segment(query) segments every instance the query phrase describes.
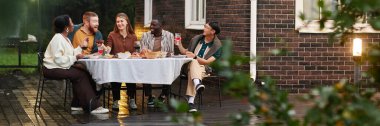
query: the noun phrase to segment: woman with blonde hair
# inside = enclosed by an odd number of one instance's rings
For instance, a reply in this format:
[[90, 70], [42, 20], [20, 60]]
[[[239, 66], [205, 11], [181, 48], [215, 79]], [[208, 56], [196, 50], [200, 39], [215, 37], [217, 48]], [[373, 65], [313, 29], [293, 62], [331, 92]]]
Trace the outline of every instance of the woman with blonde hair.
[[[134, 32], [127, 14], [123, 13], [118, 13], [116, 16], [116, 20], [115, 25], [113, 31], [110, 32], [107, 39], [107, 43], [106, 45], [111, 49], [110, 54], [115, 55], [120, 52], [124, 52], [128, 51], [131, 53], [135, 52], [134, 46], [136, 40], [137, 42], [137, 38]], [[112, 88], [113, 100], [114, 100], [113, 105], [113, 109], [118, 109], [118, 102], [120, 99], [120, 93], [121, 83], [112, 82], [111, 84]], [[127, 92], [130, 99], [129, 100], [129, 107], [132, 109], [137, 109], [137, 105], [135, 103], [134, 95], [136, 91], [136, 84], [127, 84]]]

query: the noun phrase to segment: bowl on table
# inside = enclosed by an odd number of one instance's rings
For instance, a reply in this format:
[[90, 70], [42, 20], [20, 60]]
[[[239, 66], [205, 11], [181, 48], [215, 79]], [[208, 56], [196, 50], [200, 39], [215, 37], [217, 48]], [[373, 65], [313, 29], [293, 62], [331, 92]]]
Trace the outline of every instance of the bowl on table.
[[131, 53], [129, 52], [125, 52], [127, 53], [117, 53], [117, 57], [121, 59], [126, 59], [130, 57], [131, 55]]
[[161, 52], [159, 51], [155, 52], [149, 52], [145, 53], [146, 58], [149, 59], [153, 59], [157, 58], [161, 56]]

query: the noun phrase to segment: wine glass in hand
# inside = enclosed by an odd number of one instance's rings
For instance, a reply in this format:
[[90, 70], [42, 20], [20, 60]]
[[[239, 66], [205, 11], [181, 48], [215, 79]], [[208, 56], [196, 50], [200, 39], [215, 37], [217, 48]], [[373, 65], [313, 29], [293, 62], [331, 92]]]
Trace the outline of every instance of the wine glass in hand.
[[82, 50], [86, 50], [88, 47], [89, 38], [87, 36], [83, 41], [81, 45]]
[[181, 33], [175, 33], [175, 45], [179, 45], [181, 41]]
[[98, 49], [98, 54], [101, 55], [103, 54], [104, 48], [104, 44], [103, 46], [104, 40], [96, 40], [96, 42]]

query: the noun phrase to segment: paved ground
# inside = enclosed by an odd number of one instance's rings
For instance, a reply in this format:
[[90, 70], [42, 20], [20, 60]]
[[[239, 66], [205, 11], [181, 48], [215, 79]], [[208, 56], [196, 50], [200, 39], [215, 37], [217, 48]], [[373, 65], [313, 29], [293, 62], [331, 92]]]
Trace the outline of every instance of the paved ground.
[[[128, 115], [120, 115], [117, 111], [113, 111], [108, 114], [95, 115], [80, 113], [71, 113], [69, 109], [69, 101], [64, 108], [63, 101], [64, 94], [63, 91], [62, 82], [58, 81], [50, 81], [46, 83], [46, 87], [44, 91], [42, 104], [41, 113], [37, 114], [33, 111], [36, 96], [38, 80], [38, 76], [28, 76], [20, 74], [0, 75], [0, 125], [13, 125], [17, 126], [22, 125], [89, 125], [127, 125], [131, 126], [140, 125], [159, 125], [157, 126], [179, 125], [167, 120], [167, 116], [180, 116], [172, 111], [167, 113], [156, 109], [145, 109], [144, 114], [141, 109], [141, 91], [138, 91], [137, 101], [139, 108], [137, 111], [130, 111]], [[223, 95], [222, 108], [219, 107], [217, 99], [217, 89], [209, 86], [208, 85], [207, 92], [204, 96], [204, 103], [201, 110], [203, 114], [203, 122], [207, 125], [229, 125], [230, 123], [229, 114], [249, 110], [249, 106], [239, 100], [237, 100], [224, 96]], [[307, 105], [301, 104], [295, 104], [296, 106], [297, 116], [302, 116]], [[292, 96], [289, 96], [291, 100], [298, 96]], [[179, 88], [175, 86], [171, 87], [174, 89]], [[257, 122], [253, 118], [252, 123]], [[155, 91], [155, 95], [160, 92]], [[294, 99], [293, 102], [297, 103]], [[123, 112], [128, 112], [128, 111], [120, 111]]]

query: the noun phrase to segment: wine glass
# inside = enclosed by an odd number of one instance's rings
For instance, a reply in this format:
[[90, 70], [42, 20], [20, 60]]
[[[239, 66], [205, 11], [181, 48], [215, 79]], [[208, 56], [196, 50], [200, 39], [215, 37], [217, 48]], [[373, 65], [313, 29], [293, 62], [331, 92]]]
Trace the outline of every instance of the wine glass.
[[82, 43], [81, 48], [83, 49], [81, 50], [86, 50], [88, 47], [89, 38], [87, 36]]
[[101, 55], [103, 54], [104, 50], [102, 46], [104, 42], [104, 40], [96, 40], [96, 43], [98, 47], [98, 54]]
[[179, 43], [181, 40], [181, 33], [175, 33], [175, 45], [179, 45]]

